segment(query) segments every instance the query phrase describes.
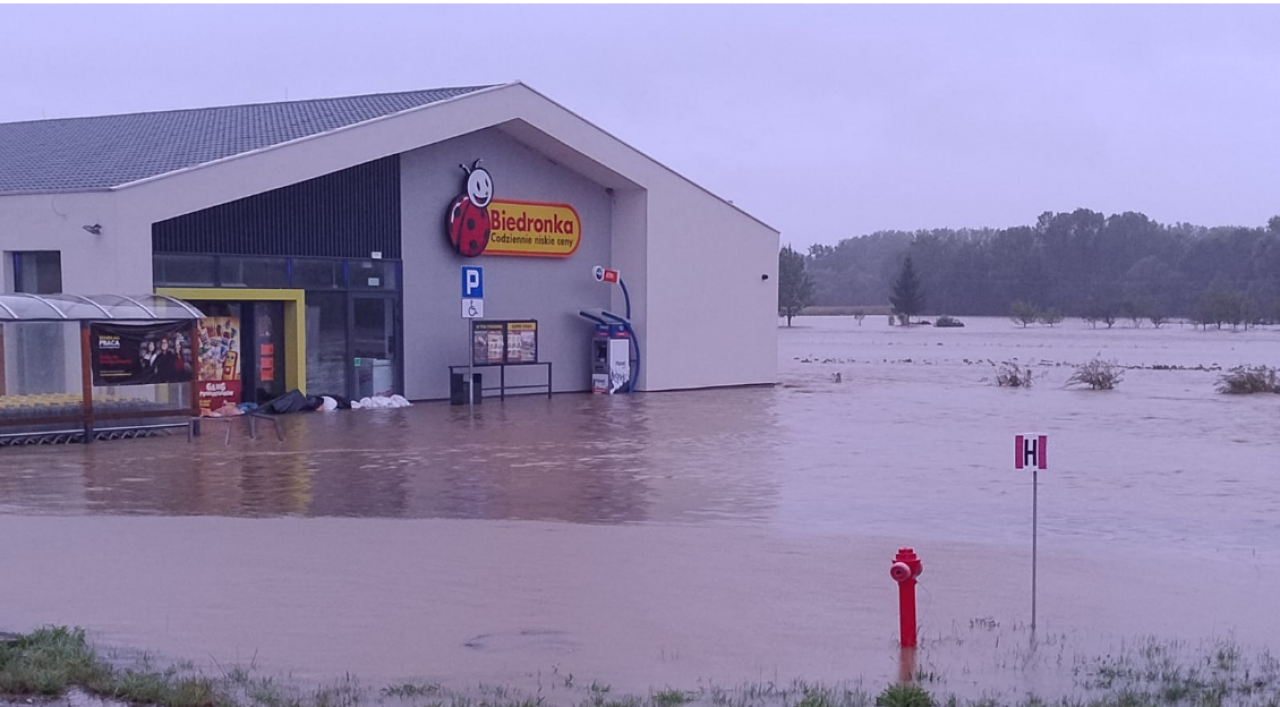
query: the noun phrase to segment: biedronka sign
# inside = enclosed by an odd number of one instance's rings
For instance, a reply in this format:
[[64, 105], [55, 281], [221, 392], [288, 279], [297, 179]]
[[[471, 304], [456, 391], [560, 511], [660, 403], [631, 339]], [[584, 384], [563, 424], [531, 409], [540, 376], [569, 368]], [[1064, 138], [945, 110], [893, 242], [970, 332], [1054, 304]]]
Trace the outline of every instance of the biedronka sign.
[[567, 204], [531, 202], [493, 199], [493, 179], [477, 160], [469, 169], [463, 164], [467, 177], [464, 193], [452, 201], [447, 216], [447, 233], [451, 248], [462, 256], [497, 255], [564, 258], [572, 255], [577, 250], [582, 234], [581, 220], [575, 209]]

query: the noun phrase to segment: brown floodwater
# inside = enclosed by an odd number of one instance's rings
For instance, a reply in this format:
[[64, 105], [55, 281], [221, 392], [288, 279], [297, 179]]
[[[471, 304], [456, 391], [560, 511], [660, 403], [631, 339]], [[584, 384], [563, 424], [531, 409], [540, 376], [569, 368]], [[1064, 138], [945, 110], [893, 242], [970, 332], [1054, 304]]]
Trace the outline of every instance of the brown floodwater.
[[[950, 689], [1067, 689], [1073, 656], [1099, 653], [1144, 635], [1192, 641], [1230, 637], [1249, 647], [1265, 647], [1280, 630], [1280, 395], [1216, 395], [1216, 371], [1191, 369], [1278, 362], [1280, 331], [1202, 332], [1187, 328], [1091, 330], [1077, 323], [1023, 330], [1004, 320], [973, 320], [964, 330], [892, 329], [884, 321], [823, 318], [781, 332], [778, 387], [605, 397], [576, 395], [485, 402], [476, 413], [432, 403], [406, 409], [304, 414], [283, 418], [287, 440], [235, 438], [225, 447], [220, 427], [190, 445], [183, 436], [61, 447], [0, 449], [0, 631], [60, 622], [88, 626], [102, 641], [199, 661], [248, 662], [310, 680], [351, 672], [374, 682], [420, 677], [451, 683], [549, 684], [568, 674], [625, 689], [798, 678], [884, 682], [898, 673], [896, 590], [886, 571], [898, 544], [913, 545], [926, 563], [921, 585], [922, 667], [943, 674]], [[1051, 470], [1040, 474], [1040, 642], [1030, 648], [1030, 477], [1012, 469], [1012, 435], [1027, 430], [1051, 435]], [[1100, 354], [1131, 367], [1115, 392], [1065, 390], [1069, 367]], [[1015, 358], [1044, 374], [1029, 391], [996, 388], [990, 363]]]

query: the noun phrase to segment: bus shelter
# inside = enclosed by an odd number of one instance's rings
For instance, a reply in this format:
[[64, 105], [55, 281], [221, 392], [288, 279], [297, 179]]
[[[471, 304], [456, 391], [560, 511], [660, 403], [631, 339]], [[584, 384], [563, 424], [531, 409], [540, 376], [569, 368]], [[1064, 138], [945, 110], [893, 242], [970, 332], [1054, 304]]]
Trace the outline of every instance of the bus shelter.
[[178, 299], [158, 294], [81, 296], [69, 294], [0, 294], [0, 444], [80, 441], [141, 435], [160, 428], [183, 425], [198, 412], [195, 357], [201, 311]]

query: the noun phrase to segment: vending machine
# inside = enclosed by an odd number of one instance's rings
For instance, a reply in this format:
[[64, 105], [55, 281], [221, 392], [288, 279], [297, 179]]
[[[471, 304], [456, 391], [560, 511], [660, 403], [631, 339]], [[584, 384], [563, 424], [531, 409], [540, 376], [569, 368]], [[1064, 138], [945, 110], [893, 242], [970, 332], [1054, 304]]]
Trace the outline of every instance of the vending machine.
[[600, 394], [613, 394], [630, 392], [631, 378], [631, 336], [626, 325], [612, 323], [610, 324], [597, 324], [592, 343], [592, 392]]

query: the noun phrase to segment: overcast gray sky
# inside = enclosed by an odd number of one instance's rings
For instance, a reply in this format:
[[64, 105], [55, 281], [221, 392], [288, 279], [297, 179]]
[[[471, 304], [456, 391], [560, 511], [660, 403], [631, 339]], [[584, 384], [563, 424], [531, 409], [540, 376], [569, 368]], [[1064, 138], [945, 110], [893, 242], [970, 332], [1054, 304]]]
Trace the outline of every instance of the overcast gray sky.
[[140, 6], [0, 6], [0, 121], [179, 108], [523, 80], [617, 136], [772, 224], [798, 247], [889, 228], [1008, 226], [1033, 222], [1045, 210], [1141, 211], [1162, 222], [1259, 225], [1280, 212], [1280, 6], [1096, 6]]

